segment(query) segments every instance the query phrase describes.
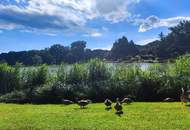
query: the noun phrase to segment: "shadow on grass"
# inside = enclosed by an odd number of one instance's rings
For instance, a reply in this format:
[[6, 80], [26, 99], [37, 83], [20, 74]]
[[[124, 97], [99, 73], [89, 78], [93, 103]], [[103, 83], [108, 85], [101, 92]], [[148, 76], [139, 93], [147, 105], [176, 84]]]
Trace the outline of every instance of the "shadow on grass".
[[187, 104], [184, 106], [189, 107], [190, 107], [190, 104]]
[[108, 111], [112, 109], [112, 107], [106, 107], [105, 110]]
[[61, 104], [58, 106], [64, 107], [71, 106], [73, 104], [64, 105], [66, 104]]
[[78, 108], [74, 108], [74, 110], [79, 110], [88, 109], [88, 107], [80, 107]]
[[123, 111], [118, 111], [114, 113], [119, 116], [120, 118], [123, 113]]
[[132, 103], [123, 103], [123, 105], [127, 106], [128, 105], [132, 105]]

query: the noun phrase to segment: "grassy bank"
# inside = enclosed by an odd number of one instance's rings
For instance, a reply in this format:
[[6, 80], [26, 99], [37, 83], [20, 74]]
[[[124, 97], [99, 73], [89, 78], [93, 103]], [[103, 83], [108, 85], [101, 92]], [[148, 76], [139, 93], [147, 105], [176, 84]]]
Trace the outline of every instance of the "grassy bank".
[[190, 107], [182, 105], [181, 103], [134, 103], [130, 105], [124, 105], [124, 114], [120, 117], [114, 114], [115, 110], [106, 111], [104, 105], [105, 104], [93, 104], [89, 105], [87, 109], [79, 109], [79, 106], [75, 105], [66, 106], [62, 105], [24, 105], [4, 104], [0, 104], [0, 130], [68, 130], [115, 130], [161, 130], [189, 130], [190, 126]]

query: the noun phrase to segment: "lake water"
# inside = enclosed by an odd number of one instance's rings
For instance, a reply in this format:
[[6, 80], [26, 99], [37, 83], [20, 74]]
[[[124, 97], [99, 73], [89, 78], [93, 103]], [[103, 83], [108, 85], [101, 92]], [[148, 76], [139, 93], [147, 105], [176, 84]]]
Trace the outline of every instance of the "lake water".
[[[126, 66], [127, 68], [127, 66], [136, 65], [141, 66], [139, 67], [143, 70], [145, 70], [152, 64], [154, 63], [134, 63], [136, 64], [132, 63], [107, 63], [110, 67], [118, 65]], [[49, 66], [48, 67], [49, 73], [52, 74], [56, 74], [59, 68], [59, 65], [51, 65]], [[21, 70], [21, 71], [29, 69], [35, 69], [38, 67], [32, 66], [30, 67], [23, 67]], [[65, 65], [67, 71], [68, 70], [69, 70], [71, 66], [72, 65]]]

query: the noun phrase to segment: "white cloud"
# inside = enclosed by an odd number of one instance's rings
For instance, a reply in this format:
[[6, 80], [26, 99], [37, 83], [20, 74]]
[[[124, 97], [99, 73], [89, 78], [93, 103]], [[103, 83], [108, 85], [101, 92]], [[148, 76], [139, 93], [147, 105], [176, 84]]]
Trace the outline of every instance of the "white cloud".
[[131, 4], [135, 4], [140, 2], [140, 0], [96, 0], [96, 10], [97, 14], [101, 17], [103, 17], [108, 21], [112, 21], [110, 22], [116, 23], [122, 21], [131, 16], [131, 14], [128, 10], [128, 8]]
[[92, 33], [91, 36], [94, 37], [98, 37], [102, 36], [102, 34], [97, 32], [96, 33]]
[[88, 32], [82, 35], [85, 37], [100, 37], [104, 34], [102, 33], [108, 32], [109, 29], [105, 27], [101, 27], [99, 30], [95, 29], [90, 29], [92, 30], [88, 29]]
[[101, 47], [93, 48], [93, 50], [99, 49], [106, 50], [111, 50], [111, 49], [113, 45], [109, 45], [105, 47]]
[[113, 45], [109, 45], [107, 46], [100, 49], [107, 50], [111, 50]]
[[149, 43], [160, 39], [158, 38], [150, 38], [146, 39], [140, 40], [135, 43], [138, 45], [145, 45]]
[[[90, 32], [86, 30], [87, 22], [96, 18], [102, 18], [108, 21], [113, 22], [119, 22], [124, 20], [131, 16], [131, 14], [128, 10], [128, 7], [132, 4], [136, 4], [141, 0], [0, 0], [0, 29], [12, 29], [27, 30], [47, 32], [49, 33], [64, 32], [87, 31], [83, 33], [87, 33]], [[94, 36], [98, 36], [101, 34], [94, 33]]]
[[190, 17], [175, 17], [163, 19], [161, 19], [156, 16], [149, 16], [149, 17], [143, 20], [144, 19], [136, 19], [135, 22], [137, 24], [139, 24], [139, 32], [145, 32], [152, 29], [162, 27], [168, 27], [177, 26], [175, 25], [179, 24], [180, 21], [187, 20], [189, 21], [190, 19]]
[[82, 36], [89, 37], [101, 37], [103, 35], [101, 33], [97, 32], [93, 32], [89, 34], [85, 34]]

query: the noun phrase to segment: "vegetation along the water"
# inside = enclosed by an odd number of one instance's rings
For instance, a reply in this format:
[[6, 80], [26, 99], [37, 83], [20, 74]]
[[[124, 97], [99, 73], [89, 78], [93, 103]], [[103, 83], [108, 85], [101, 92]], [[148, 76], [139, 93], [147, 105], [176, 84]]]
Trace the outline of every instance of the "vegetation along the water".
[[42, 65], [37, 67], [29, 68], [23, 68], [21, 64], [17, 64], [16, 66], [11, 66], [7, 64], [0, 64], [0, 96], [1, 94], [0, 100], [1, 102], [24, 103], [61, 103], [61, 99], [69, 99], [75, 101], [76, 97], [80, 99], [85, 99], [87, 98], [93, 100], [93, 102], [98, 102], [103, 101], [107, 98], [113, 99], [120, 98], [129, 97], [137, 101], [161, 101], [168, 97], [172, 98], [177, 102], [180, 98], [181, 90], [182, 86], [185, 90], [188, 90], [190, 82], [190, 55], [185, 55], [176, 59], [175, 62], [165, 64], [161, 64], [157, 63], [149, 65], [149, 68], [143, 69], [137, 64], [128, 64], [130, 65], [120, 64], [108, 65], [103, 61], [99, 59], [93, 59], [85, 63], [77, 63], [70, 65], [68, 70], [68, 65], [63, 64], [59, 66], [58, 70], [54, 73], [49, 73], [47, 65]]

